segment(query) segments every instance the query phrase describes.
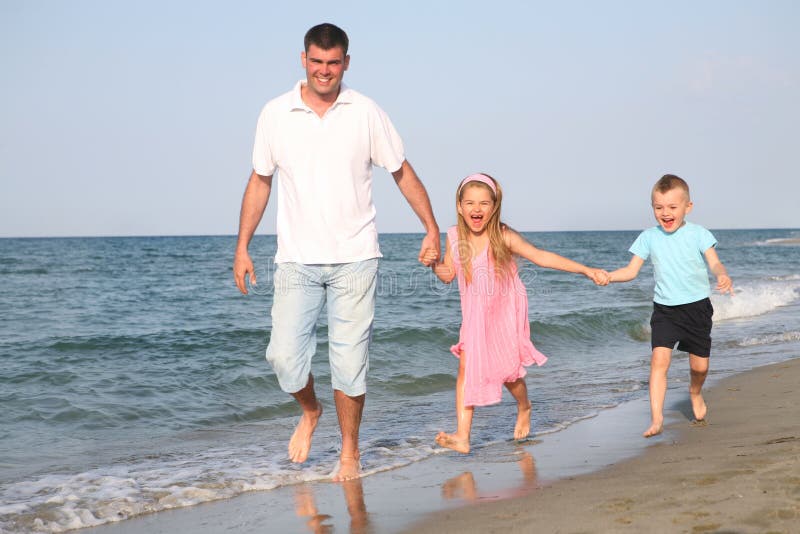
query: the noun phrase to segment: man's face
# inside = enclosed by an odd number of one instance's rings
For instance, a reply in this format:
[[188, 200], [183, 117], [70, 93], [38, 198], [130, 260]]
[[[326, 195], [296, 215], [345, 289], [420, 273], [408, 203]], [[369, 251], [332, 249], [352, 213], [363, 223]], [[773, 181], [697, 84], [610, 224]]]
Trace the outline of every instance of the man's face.
[[341, 47], [336, 47], [328, 50], [324, 50], [313, 44], [309, 46], [308, 52], [303, 52], [301, 56], [303, 66], [306, 71], [308, 90], [312, 92], [314, 96], [328, 100], [337, 98], [344, 72], [349, 66], [349, 55], [345, 55]]
[[670, 233], [674, 232], [683, 225], [685, 217], [692, 209], [692, 203], [689, 199], [687, 194], [683, 189], [675, 188], [662, 193], [654, 191], [652, 195], [652, 205], [655, 218], [664, 231]]

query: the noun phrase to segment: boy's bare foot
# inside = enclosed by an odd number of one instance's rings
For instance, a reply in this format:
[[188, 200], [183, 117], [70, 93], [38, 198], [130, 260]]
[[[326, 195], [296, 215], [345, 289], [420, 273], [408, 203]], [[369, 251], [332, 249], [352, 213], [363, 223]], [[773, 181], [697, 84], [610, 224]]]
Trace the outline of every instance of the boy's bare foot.
[[301, 463], [306, 461], [310, 450], [313, 433], [322, 414], [322, 405], [318, 402], [316, 411], [312, 412], [304, 412], [290, 440], [288, 447], [289, 458], [295, 463]]
[[442, 447], [451, 449], [457, 452], [465, 454], [469, 453], [470, 449], [469, 440], [468, 438], [461, 438], [453, 434], [447, 434], [441, 431], [435, 438], [436, 443]]
[[696, 421], [704, 421], [707, 414], [707, 407], [703, 398], [701, 394], [698, 393], [697, 395], [690, 394], [691, 401], [694, 415]]
[[356, 479], [361, 476], [361, 464], [358, 456], [347, 456], [341, 455], [338, 463], [338, 467], [333, 474], [332, 479], [335, 482], [341, 482]]
[[655, 436], [661, 433], [663, 429], [663, 422], [653, 422], [649, 428], [643, 433], [643, 437], [647, 438]]
[[532, 406], [531, 402], [529, 400], [526, 408], [518, 408], [518, 414], [514, 432], [514, 440], [521, 440], [527, 437], [530, 432], [530, 422]]

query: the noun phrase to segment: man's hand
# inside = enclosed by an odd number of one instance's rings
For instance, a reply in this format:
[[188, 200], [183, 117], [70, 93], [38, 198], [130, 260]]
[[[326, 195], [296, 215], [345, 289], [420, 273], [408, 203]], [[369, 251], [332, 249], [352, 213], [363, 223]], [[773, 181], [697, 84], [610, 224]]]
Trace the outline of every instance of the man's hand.
[[256, 276], [253, 263], [247, 251], [239, 252], [238, 250], [234, 258], [233, 270], [235, 283], [239, 290], [244, 294], [248, 294], [246, 281], [246, 277], [249, 273], [250, 278], [250, 282], [252, 285], [256, 285]]
[[428, 233], [422, 242], [418, 259], [422, 264], [428, 267], [434, 264], [440, 258], [440, 237], [438, 233]]

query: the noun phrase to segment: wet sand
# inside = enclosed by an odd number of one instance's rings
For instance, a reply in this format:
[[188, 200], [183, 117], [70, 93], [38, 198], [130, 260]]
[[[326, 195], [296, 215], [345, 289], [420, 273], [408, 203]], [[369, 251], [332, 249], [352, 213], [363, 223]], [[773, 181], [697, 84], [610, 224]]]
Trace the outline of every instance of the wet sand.
[[345, 483], [314, 482], [241, 495], [236, 498], [134, 518], [82, 531], [100, 534], [319, 532], [381, 533], [388, 532], [440, 533], [505, 532], [797, 532], [800, 516], [800, 358], [736, 375], [718, 382], [706, 392], [709, 414], [707, 427], [691, 427], [688, 394], [682, 389], [668, 391], [665, 433], [652, 439], [640, 438], [650, 419], [647, 399], [627, 403], [560, 431], [519, 444], [512, 441], [479, 445], [467, 456], [445, 451], [426, 460]]
[[498, 501], [436, 513], [407, 530], [414, 533], [523, 532], [581, 533], [586, 532], [734, 532], [739, 533], [800, 532], [800, 358], [767, 366], [727, 378], [715, 384], [705, 395], [709, 410], [706, 426], [693, 426], [683, 417], [671, 422], [668, 432], [675, 434], [646, 449], [643, 454], [600, 471], [543, 485], [523, 498]]

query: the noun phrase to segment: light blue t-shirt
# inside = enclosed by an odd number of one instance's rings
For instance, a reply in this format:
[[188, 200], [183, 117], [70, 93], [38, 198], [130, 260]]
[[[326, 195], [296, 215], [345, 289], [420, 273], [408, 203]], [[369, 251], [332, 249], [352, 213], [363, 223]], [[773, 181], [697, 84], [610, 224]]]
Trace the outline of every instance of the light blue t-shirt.
[[710, 231], [696, 224], [687, 222], [675, 232], [668, 233], [658, 226], [643, 230], [628, 251], [644, 260], [651, 259], [654, 267], [655, 284], [654, 301], [658, 303], [671, 306], [685, 304], [701, 300], [710, 296], [709, 278], [704, 256], [705, 251], [716, 245], [717, 241]]

